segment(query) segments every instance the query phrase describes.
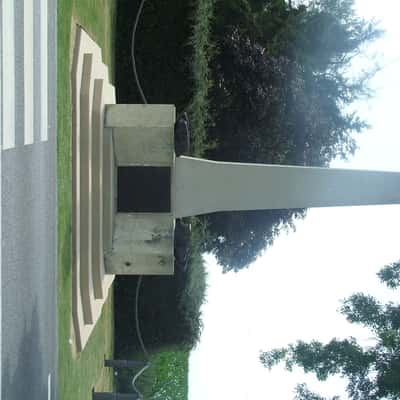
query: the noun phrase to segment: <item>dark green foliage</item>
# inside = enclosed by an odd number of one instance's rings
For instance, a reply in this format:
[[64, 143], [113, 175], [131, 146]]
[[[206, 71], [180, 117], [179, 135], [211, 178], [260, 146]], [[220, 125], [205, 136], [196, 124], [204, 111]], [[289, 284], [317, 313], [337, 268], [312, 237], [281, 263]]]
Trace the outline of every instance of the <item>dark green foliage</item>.
[[[307, 342], [300, 341], [285, 348], [274, 349], [270, 351], [261, 353], [260, 360], [267, 368], [271, 368], [275, 365], [283, 361], [287, 370], [291, 370], [295, 366], [299, 366], [306, 372], [313, 372], [319, 380], [326, 380], [329, 376], [338, 374], [348, 379], [347, 391], [350, 399], [359, 400], [400, 399], [400, 305], [391, 303], [383, 305], [371, 296], [360, 293], [356, 293], [344, 301], [340, 311], [352, 323], [358, 323], [370, 329], [375, 337], [375, 345], [364, 349], [354, 338], [339, 340], [335, 338], [326, 344], [317, 341]], [[323, 400], [323, 398], [309, 391], [305, 385], [299, 385], [296, 390], [296, 399], [303, 400]], [[386, 267], [380, 271], [379, 276], [387, 268]]]
[[281, 52], [308, 67], [313, 71], [326, 72], [324, 71], [336, 72], [348, 67], [352, 58], [360, 53], [362, 46], [376, 39], [382, 33], [376, 26], [375, 22], [362, 19], [356, 15], [354, 7], [354, 0], [322, 0], [318, 1], [312, 1], [309, 7], [302, 6], [285, 11], [280, 7], [280, 16], [285, 22], [278, 28], [273, 50]]
[[[356, 150], [354, 135], [368, 126], [355, 113], [347, 112], [345, 108], [361, 97], [368, 95], [367, 81], [373, 70], [351, 80], [346, 73], [351, 60], [361, 52], [363, 46], [377, 38], [381, 33], [372, 22], [362, 20], [355, 15], [352, 0], [325, 0], [312, 2], [309, 6], [292, 7], [283, 0], [255, 1], [251, 0], [221, 1], [216, 3], [213, 35], [216, 51], [211, 63], [213, 85], [210, 93], [211, 109], [214, 123], [208, 131], [208, 139], [218, 144], [206, 152], [207, 157], [216, 160], [301, 165], [326, 166], [336, 157], [346, 158]], [[293, 226], [294, 218], [304, 216], [304, 210], [248, 212], [212, 214], [204, 217], [209, 227], [210, 239], [206, 244], [206, 249], [214, 252], [225, 271], [236, 270], [246, 266], [256, 258], [260, 251], [273, 241], [281, 228]]]
[[[202, 327], [201, 314], [200, 308], [205, 298], [206, 284], [206, 275], [201, 254], [199, 250], [201, 241], [200, 228], [196, 224], [192, 229], [192, 248], [191, 257], [186, 270], [179, 265], [175, 265], [175, 272], [173, 276], [149, 276], [144, 278], [140, 292], [139, 303], [139, 319], [143, 338], [146, 346], [150, 349], [155, 350], [169, 346], [173, 346], [185, 349], [191, 349], [199, 340]], [[126, 353], [136, 349], [137, 339], [135, 324], [135, 295], [137, 278], [130, 276], [120, 276], [116, 279], [115, 288], [115, 326], [116, 336], [115, 341], [116, 355], [123, 358]]]
[[306, 384], [299, 384], [298, 386], [297, 384], [295, 391], [296, 395], [294, 399], [295, 400], [339, 400], [339, 396], [334, 396], [333, 398], [329, 399], [323, 397], [315, 393], [311, 392], [308, 388]]
[[[201, 317], [200, 310], [196, 307], [198, 300], [195, 293], [192, 299], [191, 292], [185, 291], [188, 277], [183, 275], [177, 270], [174, 276], [168, 277], [146, 277], [143, 282], [139, 304], [139, 317], [142, 334], [146, 345], [151, 349], [157, 349], [166, 346], [178, 346], [190, 349], [198, 341], [201, 330]], [[134, 294], [136, 279], [131, 277], [118, 277], [115, 287], [115, 300], [116, 354], [123, 355], [127, 349], [135, 348], [137, 341], [135, 326], [135, 314], [134, 309], [135, 299]]]
[[237, 271], [244, 267], [246, 267], [255, 260], [262, 250], [272, 243], [274, 239], [282, 229], [294, 228], [294, 223], [295, 219], [304, 217], [305, 213], [303, 210], [272, 210], [270, 211], [258, 210], [248, 211], [212, 214], [203, 218], [207, 221], [207, 229], [210, 234], [204, 241], [204, 249], [208, 251], [212, 251], [223, 266], [224, 273], [230, 270]]
[[[151, 1], [145, 1], [141, 17], [136, 34], [135, 47], [137, 69], [144, 93], [149, 103], [176, 104], [178, 110], [186, 106], [189, 101], [191, 87], [187, 85], [191, 73], [189, 64], [190, 50], [188, 43], [191, 28], [190, 17], [192, 10], [190, 4], [184, 1], [172, 1], [162, 0], [157, 2]], [[119, 103], [141, 103], [133, 73], [131, 59], [131, 35], [140, 0], [118, 0], [117, 11], [116, 60], [116, 76], [117, 98]]]
[[400, 261], [393, 263], [385, 266], [378, 274], [379, 277], [382, 282], [386, 284], [389, 288], [394, 289], [399, 287], [400, 285]]
[[[206, 148], [212, 145], [206, 138], [206, 129], [210, 122], [208, 100], [208, 93], [211, 83], [209, 72], [209, 62], [212, 52], [212, 46], [210, 40], [210, 26], [213, 10], [213, 0], [189, 0], [154, 1], [146, 0], [136, 32], [135, 49], [135, 57], [139, 79], [148, 102], [158, 104], [175, 104], [178, 114], [185, 109], [189, 114], [193, 131], [191, 153], [201, 157]], [[117, 98], [119, 103], [142, 103], [134, 77], [132, 65], [131, 50], [132, 31], [140, 0], [118, 0], [116, 47], [116, 76]]]
[[[188, 1], [176, 0], [155, 2], [146, 0], [136, 35], [136, 63], [142, 86], [149, 103], [160, 103], [175, 104], [178, 112], [188, 109], [194, 134], [192, 153], [200, 156], [205, 148], [205, 130], [208, 122], [207, 111], [207, 95], [210, 84], [208, 74], [208, 63], [211, 51], [209, 41], [210, 22], [212, 15], [212, 0]], [[205, 296], [206, 278], [201, 254], [204, 229], [194, 220], [193, 234], [189, 267], [185, 270], [181, 265], [176, 265], [174, 276], [146, 277], [141, 290], [139, 315], [144, 342], [152, 350], [169, 346], [190, 348], [198, 341], [202, 327], [200, 308]], [[118, 0], [118, 13], [116, 31], [116, 83], [118, 103], [142, 103], [134, 79], [131, 61], [131, 37], [133, 25], [140, 0]], [[122, 358], [136, 350], [135, 357], [141, 352], [138, 348], [135, 327], [135, 294], [137, 278], [122, 275], [115, 282], [115, 297], [116, 355]]]
[[[200, 156], [209, 145], [206, 141], [206, 129], [210, 121], [208, 114], [208, 91], [211, 85], [208, 66], [212, 51], [209, 39], [213, 0], [189, 0], [154, 1], [146, 0], [136, 32], [135, 49], [135, 58], [140, 82], [148, 102], [156, 104], [175, 104], [178, 114], [185, 109], [189, 114], [194, 136], [192, 140], [192, 153]], [[131, 47], [132, 31], [140, 0], [118, 0], [116, 47], [116, 77], [117, 97], [118, 103], [142, 103], [132, 69]]]
[[190, 64], [192, 73], [191, 80], [187, 83], [191, 91], [191, 99], [188, 108], [192, 130], [191, 147], [191, 153], [195, 156], [201, 157], [206, 149], [213, 147], [213, 143], [207, 139], [207, 129], [211, 122], [211, 116], [209, 110], [209, 91], [212, 85], [209, 68], [209, 64], [213, 54], [213, 46], [210, 40], [211, 30], [211, 23], [213, 16], [213, 6], [214, 0], [202, 0], [197, 2], [193, 15], [192, 21], [192, 29], [189, 41], [189, 46], [192, 50], [192, 54], [190, 58]]

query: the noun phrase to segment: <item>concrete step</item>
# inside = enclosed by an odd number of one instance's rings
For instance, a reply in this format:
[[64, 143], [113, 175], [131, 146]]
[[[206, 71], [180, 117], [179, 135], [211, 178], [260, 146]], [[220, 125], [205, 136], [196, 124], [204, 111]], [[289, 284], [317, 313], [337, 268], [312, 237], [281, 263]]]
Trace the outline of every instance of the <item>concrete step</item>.
[[111, 133], [109, 129], [103, 129], [104, 112], [105, 104], [115, 104], [115, 91], [109, 80], [107, 67], [102, 61], [101, 50], [81, 27], [77, 27], [71, 77], [72, 81], [72, 95], [73, 111], [72, 115], [73, 175], [73, 293], [73, 323], [76, 351], [82, 351], [101, 313], [102, 307], [115, 276], [104, 274], [104, 254], [105, 246], [109, 246], [112, 235], [114, 200], [108, 196], [103, 196], [104, 189], [112, 185], [115, 172]]

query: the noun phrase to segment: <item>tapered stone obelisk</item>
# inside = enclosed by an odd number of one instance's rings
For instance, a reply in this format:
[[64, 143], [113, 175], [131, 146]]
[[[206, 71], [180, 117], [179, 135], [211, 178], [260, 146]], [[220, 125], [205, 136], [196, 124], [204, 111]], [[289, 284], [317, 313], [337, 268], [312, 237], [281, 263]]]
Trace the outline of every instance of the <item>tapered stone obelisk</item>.
[[188, 157], [176, 157], [173, 178], [173, 214], [177, 218], [221, 211], [226, 211], [323, 207], [389, 204], [400, 203], [400, 172], [394, 172], [308, 167], [222, 162], [213, 161]]

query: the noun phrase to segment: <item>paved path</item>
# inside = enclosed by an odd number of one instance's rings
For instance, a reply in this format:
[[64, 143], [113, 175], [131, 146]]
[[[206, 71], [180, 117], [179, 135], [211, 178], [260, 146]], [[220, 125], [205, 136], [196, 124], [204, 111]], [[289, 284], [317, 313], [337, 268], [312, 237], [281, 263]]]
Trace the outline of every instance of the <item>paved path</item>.
[[1, 399], [14, 400], [28, 399], [33, 400], [56, 399], [57, 353], [56, 273], [57, 269], [56, 248], [56, 68], [56, 0], [0, 0], [1, 20], [0, 60], [1, 148], [0, 152], [1, 224], [1, 333], [0, 337], [1, 371]]

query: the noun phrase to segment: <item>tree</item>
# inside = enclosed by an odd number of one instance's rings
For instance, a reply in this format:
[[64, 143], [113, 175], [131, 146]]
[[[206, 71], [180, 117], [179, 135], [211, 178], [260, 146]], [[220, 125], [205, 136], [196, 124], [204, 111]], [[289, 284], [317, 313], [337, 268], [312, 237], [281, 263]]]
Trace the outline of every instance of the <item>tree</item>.
[[[306, 372], [313, 372], [319, 380], [323, 381], [332, 375], [340, 375], [348, 379], [347, 391], [350, 399], [359, 400], [400, 399], [400, 305], [391, 303], [382, 304], [372, 296], [357, 292], [344, 301], [340, 310], [350, 323], [356, 323], [365, 326], [375, 335], [375, 345], [364, 349], [353, 337], [341, 340], [334, 338], [328, 343], [324, 344], [318, 341], [305, 342], [299, 341], [284, 348], [280, 348], [261, 353], [260, 360], [268, 369], [283, 361], [287, 370], [292, 370], [294, 366], [299, 366]], [[391, 277], [386, 275], [387, 270], [399, 272], [399, 262], [384, 267], [378, 274], [381, 279], [390, 288], [394, 289], [400, 287], [400, 282], [394, 283]], [[309, 391], [305, 385], [298, 385], [295, 399], [304, 400], [324, 400], [320, 396]]]
[[[214, 116], [214, 123], [208, 131], [209, 140], [218, 145], [206, 152], [207, 158], [225, 161], [254, 162], [277, 164], [328, 166], [330, 161], [337, 157], [346, 158], [357, 150], [354, 135], [368, 126], [355, 113], [349, 112], [347, 107], [361, 97], [369, 94], [367, 84], [368, 73], [353, 79], [348, 78], [346, 71], [352, 59], [361, 52], [362, 46], [377, 38], [380, 32], [372, 22], [364, 21], [355, 15], [352, 0], [323, 0], [312, 2], [310, 6], [292, 7], [283, 0], [223, 0], [217, 3], [214, 36], [216, 54], [212, 62], [213, 87], [211, 91], [211, 109]], [[278, 210], [212, 214], [204, 217], [209, 227], [209, 238], [205, 244], [205, 250], [213, 252], [226, 271], [239, 270], [255, 260], [260, 251], [272, 242], [282, 228], [294, 227], [295, 219], [305, 216], [305, 210]]]
[[335, 396], [331, 399], [327, 399], [309, 390], [306, 384], [300, 384], [296, 386], [295, 391], [295, 400], [340, 400], [339, 396]]
[[382, 282], [386, 284], [389, 288], [394, 289], [400, 286], [400, 262], [395, 262], [384, 267], [378, 274], [379, 277]]

